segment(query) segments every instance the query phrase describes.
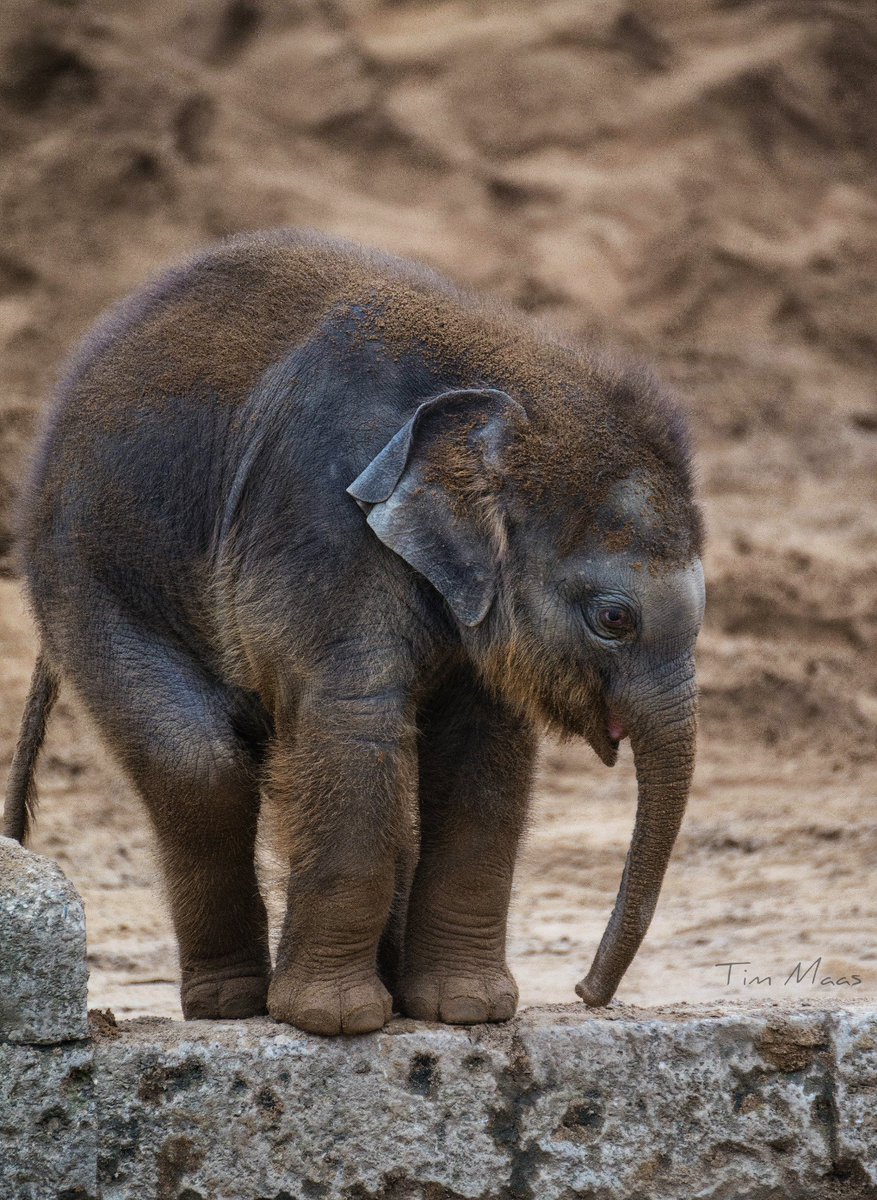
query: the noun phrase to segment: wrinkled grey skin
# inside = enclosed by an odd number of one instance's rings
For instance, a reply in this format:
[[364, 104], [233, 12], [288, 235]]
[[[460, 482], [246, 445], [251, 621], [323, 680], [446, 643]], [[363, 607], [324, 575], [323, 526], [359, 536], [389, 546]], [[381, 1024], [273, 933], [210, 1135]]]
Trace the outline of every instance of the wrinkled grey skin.
[[[361, 1033], [382, 1027], [393, 1007], [413, 1017], [461, 1023], [510, 1018], [518, 995], [504, 958], [507, 911], [541, 724], [586, 737], [606, 764], [629, 734], [640, 788], [637, 821], [616, 909], [580, 994], [590, 1005], [608, 1002], [648, 927], [685, 805], [696, 739], [693, 649], [704, 606], [699, 526], [683, 419], [647, 376], [599, 363], [461, 295], [429, 271], [296, 230], [233, 239], [186, 264], [124, 304], [88, 338], [59, 391], [29, 485], [22, 534], [23, 561], [42, 643], [9, 782], [4, 830], [20, 840], [26, 832], [35, 761], [60, 677], [71, 681], [149, 809], [180, 949], [183, 1012], [188, 1017], [244, 1017], [264, 1011], [316, 1034]], [[278, 851], [289, 865], [288, 908], [273, 969], [254, 858], [262, 800], [273, 806]]]

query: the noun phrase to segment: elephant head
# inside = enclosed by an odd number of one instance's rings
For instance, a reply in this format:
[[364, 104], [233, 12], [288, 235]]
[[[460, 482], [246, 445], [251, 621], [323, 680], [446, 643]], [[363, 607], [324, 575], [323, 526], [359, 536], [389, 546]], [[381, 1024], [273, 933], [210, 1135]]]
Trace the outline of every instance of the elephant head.
[[359, 501], [378, 537], [432, 583], [448, 603], [466, 648], [490, 685], [531, 717], [568, 735], [584, 735], [604, 763], [614, 764], [620, 739], [630, 736], [639, 790], [635, 827], [615, 906], [589, 973], [575, 990], [590, 1005], [608, 1003], [648, 929], [686, 804], [693, 767], [696, 729], [695, 641], [703, 616], [704, 586], [700, 557], [700, 517], [693, 499], [685, 434], [676, 410], [649, 390], [640, 401], [603, 395], [550, 407], [530, 401], [527, 411], [508, 394], [491, 388], [448, 392], [428, 400], [348, 490]]

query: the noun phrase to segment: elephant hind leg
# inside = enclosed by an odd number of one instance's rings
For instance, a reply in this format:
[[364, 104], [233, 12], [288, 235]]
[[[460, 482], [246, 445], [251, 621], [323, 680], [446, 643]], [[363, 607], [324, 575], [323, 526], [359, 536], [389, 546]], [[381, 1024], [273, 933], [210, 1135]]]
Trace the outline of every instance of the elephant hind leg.
[[159, 847], [179, 948], [181, 975], [181, 1003], [185, 1018], [237, 1018], [265, 1013], [270, 969], [266, 910], [259, 889], [255, 864], [255, 845], [259, 807], [258, 785], [229, 763], [198, 774], [180, 787], [168, 789], [161, 778], [150, 772], [140, 776], [137, 784], [150, 812]]
[[159, 637], [122, 623], [116, 615], [101, 622], [100, 641], [89, 664], [71, 673], [96, 722], [145, 802], [155, 832], [179, 948], [182, 1008], [185, 1018], [241, 1018], [264, 1012], [270, 971], [266, 912], [256, 877], [255, 846], [259, 809], [258, 748], [241, 735], [235, 694], [208, 676], [194, 659]]

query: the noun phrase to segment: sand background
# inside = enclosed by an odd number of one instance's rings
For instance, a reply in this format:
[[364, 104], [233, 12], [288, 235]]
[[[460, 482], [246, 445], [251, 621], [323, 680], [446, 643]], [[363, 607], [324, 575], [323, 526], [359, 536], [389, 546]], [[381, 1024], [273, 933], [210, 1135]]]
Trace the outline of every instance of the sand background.
[[[585, 337], [599, 337], [652, 359], [683, 397], [695, 428], [708, 530], [708, 616], [700, 645], [701, 739], [692, 800], [651, 932], [618, 995], [636, 1004], [848, 993], [844, 985], [784, 982], [797, 963], [820, 961], [816, 979], [861, 976], [856, 996], [877, 995], [877, 824], [875, 820], [877, 564], [877, 328], [877, 10], [869, 0], [642, 0], [408, 3], [403, 0], [4, 1], [0, 53], [0, 772], [8, 765], [35, 648], [15, 572], [9, 513], [62, 358], [104, 306], [186, 251], [227, 232], [281, 224], [311, 225], [417, 258]], [[40, 772], [43, 800], [33, 847], [58, 859], [88, 905], [92, 1003], [127, 1014], [177, 1014], [175, 953], [142, 811], [66, 689], [54, 718]], [[635, 791], [629, 750], [610, 772], [583, 745], [547, 746], [516, 891], [509, 949], [525, 1002], [571, 1000], [611, 908], [633, 819]], [[726, 960], [772, 983], [727, 987]]]

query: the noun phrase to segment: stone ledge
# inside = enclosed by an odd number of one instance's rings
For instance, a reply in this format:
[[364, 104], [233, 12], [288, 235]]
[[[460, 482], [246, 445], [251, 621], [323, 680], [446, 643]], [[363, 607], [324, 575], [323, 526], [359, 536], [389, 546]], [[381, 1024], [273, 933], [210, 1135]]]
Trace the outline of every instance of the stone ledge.
[[87, 1037], [87, 980], [85, 914], [79, 894], [54, 861], [30, 852], [11, 839], [0, 837], [0, 1040], [28, 1044], [47, 1044]]
[[506, 1026], [457, 1029], [396, 1020], [382, 1033], [358, 1039], [321, 1040], [265, 1020], [222, 1022], [133, 1021], [114, 1029], [105, 1020], [92, 1040], [50, 1048], [0, 1046], [0, 1194], [22, 1200], [169, 1200], [254, 1200], [503, 1198], [625, 1200], [780, 1198], [877, 1197], [877, 1009], [853, 1004], [842, 1007], [768, 1005], [654, 1010], [619, 1007], [590, 1013], [580, 1005], [528, 1010]]

